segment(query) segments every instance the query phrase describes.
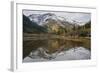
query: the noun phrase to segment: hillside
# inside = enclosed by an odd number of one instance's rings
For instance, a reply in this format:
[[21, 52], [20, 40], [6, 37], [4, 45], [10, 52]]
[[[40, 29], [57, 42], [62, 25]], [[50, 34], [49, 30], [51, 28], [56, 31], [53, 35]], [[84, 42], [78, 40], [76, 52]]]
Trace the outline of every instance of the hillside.
[[30, 19], [24, 15], [23, 16], [23, 32], [30, 33], [45, 33], [46, 32], [46, 28], [43, 27], [38, 25], [37, 23], [30, 21]]

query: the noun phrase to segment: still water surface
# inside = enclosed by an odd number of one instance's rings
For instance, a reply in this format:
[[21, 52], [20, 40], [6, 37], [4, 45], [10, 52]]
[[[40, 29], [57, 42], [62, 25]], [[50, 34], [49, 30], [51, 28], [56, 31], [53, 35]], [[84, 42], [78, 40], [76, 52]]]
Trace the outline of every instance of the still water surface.
[[23, 47], [23, 62], [33, 62], [48, 61], [56, 61], [71, 60], [86, 60], [91, 58], [91, 51], [90, 42], [89, 40], [84, 42], [78, 42], [65, 40], [59, 39], [48, 39], [44, 40], [32, 40], [24, 41], [23, 44], [24, 44]]

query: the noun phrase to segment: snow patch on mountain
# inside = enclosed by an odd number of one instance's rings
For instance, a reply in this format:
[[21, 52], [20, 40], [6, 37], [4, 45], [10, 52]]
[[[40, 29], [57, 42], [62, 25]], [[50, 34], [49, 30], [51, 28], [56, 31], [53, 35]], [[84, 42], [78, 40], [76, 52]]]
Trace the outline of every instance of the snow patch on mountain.
[[59, 23], [61, 22], [58, 20], [62, 20], [60, 21], [65, 20], [63, 17], [57, 16], [55, 14], [51, 13], [47, 13], [45, 14], [33, 14], [28, 16], [31, 21], [35, 22], [39, 25], [41, 25], [48, 22], [49, 18], [50, 19], [57, 21]]

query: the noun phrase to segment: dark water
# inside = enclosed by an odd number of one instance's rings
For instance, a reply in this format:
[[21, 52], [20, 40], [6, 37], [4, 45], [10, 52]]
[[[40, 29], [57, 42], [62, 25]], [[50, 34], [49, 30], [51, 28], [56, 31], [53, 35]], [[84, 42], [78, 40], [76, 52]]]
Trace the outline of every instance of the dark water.
[[62, 60], [60, 61], [67, 60], [86, 60], [91, 58], [91, 53], [90, 40], [82, 41], [79, 42], [78, 40], [78, 42], [65, 40], [59, 39], [48, 39], [46, 40], [32, 40], [24, 41], [23, 44], [23, 62], [30, 62], [45, 61], [58, 61]]

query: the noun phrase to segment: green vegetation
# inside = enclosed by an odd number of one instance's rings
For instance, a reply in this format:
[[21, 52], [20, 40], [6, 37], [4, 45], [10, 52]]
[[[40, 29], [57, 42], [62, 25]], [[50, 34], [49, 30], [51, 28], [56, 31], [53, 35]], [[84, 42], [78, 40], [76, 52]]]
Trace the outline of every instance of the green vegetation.
[[79, 35], [79, 36], [86, 37], [90, 37], [91, 35], [91, 21], [88, 22], [84, 25], [79, 28], [79, 33], [78, 31]]

